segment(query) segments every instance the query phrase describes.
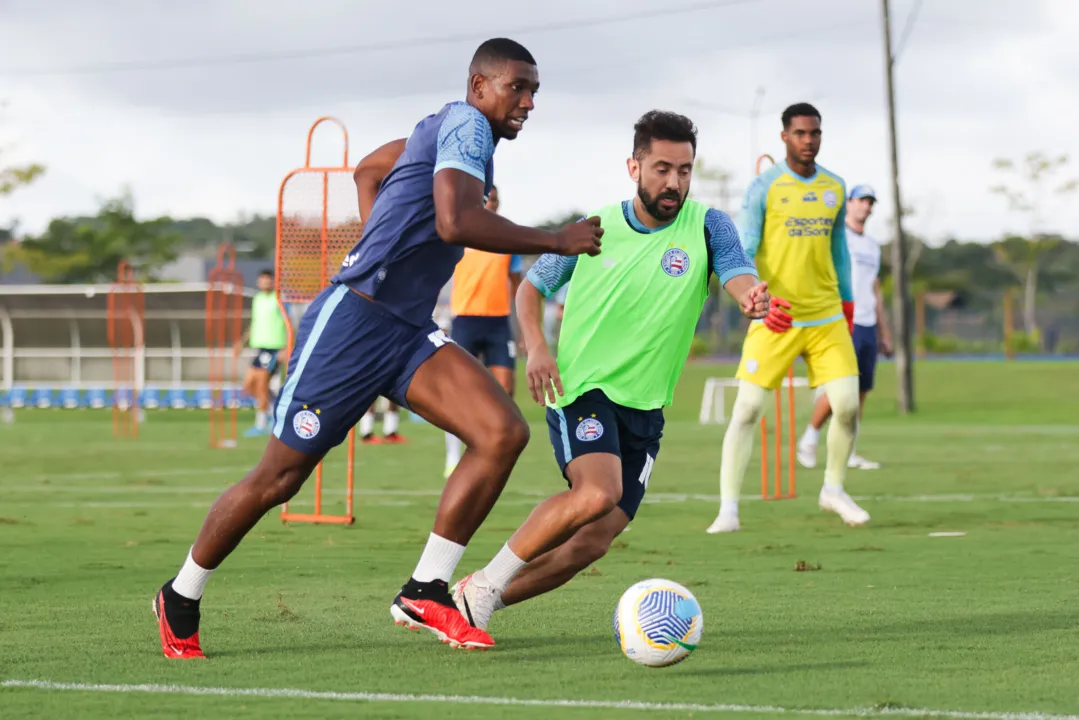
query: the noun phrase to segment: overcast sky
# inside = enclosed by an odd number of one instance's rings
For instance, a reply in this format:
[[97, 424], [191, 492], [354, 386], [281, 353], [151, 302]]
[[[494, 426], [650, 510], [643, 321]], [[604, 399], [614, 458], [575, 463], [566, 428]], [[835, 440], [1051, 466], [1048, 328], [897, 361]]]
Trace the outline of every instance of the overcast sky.
[[[25, 231], [39, 231], [54, 215], [92, 213], [101, 200], [131, 186], [139, 215], [206, 216], [225, 222], [245, 213], [274, 213], [278, 186], [285, 173], [302, 163], [306, 130], [318, 115], [331, 114], [345, 122], [352, 139], [351, 163], [382, 142], [407, 135], [418, 120], [463, 94], [470, 55], [485, 38], [505, 34], [524, 43], [538, 59], [542, 85], [535, 112], [516, 141], [499, 146], [495, 167], [505, 215], [530, 223], [575, 209], [591, 209], [632, 195], [625, 169], [633, 120], [651, 108], [671, 109], [690, 115], [700, 127], [699, 156], [733, 172], [731, 209], [737, 209], [757, 151], [781, 155], [779, 114], [787, 104], [808, 99], [824, 114], [821, 164], [853, 183], [871, 182], [882, 198], [869, 232], [887, 239], [891, 207], [879, 0], [651, 0], [547, 0], [530, 3], [442, 2], [234, 0], [0, 0], [0, 98], [9, 104], [0, 117], [3, 159], [42, 162], [49, 170], [35, 185], [0, 200], [0, 225], [17, 219]], [[1039, 150], [1076, 156], [1072, 172], [1079, 176], [1079, 144], [1074, 128], [1079, 111], [1079, 0], [923, 0], [896, 68], [901, 177], [904, 202], [917, 210], [910, 227], [931, 238], [991, 239], [1029, 224], [987, 189], [998, 180], [991, 161]], [[1079, 200], [1046, 197], [1043, 228], [1079, 238]], [[315, 160], [340, 163], [340, 140], [331, 130], [316, 136]], [[899, 38], [919, 0], [893, 0], [893, 36]], [[749, 115], [760, 88], [763, 92], [756, 144]]]

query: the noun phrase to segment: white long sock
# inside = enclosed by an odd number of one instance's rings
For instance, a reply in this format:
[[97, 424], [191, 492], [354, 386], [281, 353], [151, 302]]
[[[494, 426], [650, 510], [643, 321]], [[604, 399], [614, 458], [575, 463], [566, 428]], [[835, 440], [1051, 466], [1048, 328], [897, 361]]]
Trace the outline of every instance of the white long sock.
[[258, 410], [256, 413], [256, 417], [255, 424], [256, 428], [260, 430], [265, 430], [267, 426], [268, 419], [267, 414], [264, 410]]
[[459, 438], [450, 433], [445, 433], [446, 451], [446, 468], [455, 467], [460, 461], [462, 444]]
[[214, 570], [200, 567], [193, 559], [190, 550], [187, 558], [181, 569], [172, 583], [173, 590], [183, 597], [193, 600], [199, 600], [202, 596], [205, 585]]
[[399, 422], [399, 413], [396, 411], [386, 411], [383, 416], [383, 435], [390, 435], [398, 432]]
[[516, 574], [526, 565], [526, 561], [522, 560], [512, 551], [507, 543], [483, 570], [483, 574], [490, 583], [501, 591], [505, 590]]
[[429, 538], [416, 568], [412, 576], [418, 582], [430, 582], [437, 579], [448, 583], [465, 551], [465, 546], [459, 544], [441, 537], [432, 532]]
[[728, 510], [737, 514], [737, 505], [740, 497], [742, 484], [754, 445], [754, 436], [763, 410], [766, 391], [758, 385], [742, 381], [732, 410], [731, 419], [723, 441], [720, 478], [721, 497], [722, 503], [728, 503]]
[[372, 434], [374, 425], [374, 413], [369, 411], [362, 416], [359, 424], [359, 428], [361, 437], [365, 437]]
[[818, 428], [814, 428], [812, 425], [808, 425], [801, 439], [801, 443], [814, 445], [818, 443], [820, 431]]
[[823, 386], [833, 413], [827, 436], [827, 458], [824, 479], [825, 487], [842, 490], [849, 460], [853, 451], [858, 425], [858, 378], [853, 376], [833, 380]]

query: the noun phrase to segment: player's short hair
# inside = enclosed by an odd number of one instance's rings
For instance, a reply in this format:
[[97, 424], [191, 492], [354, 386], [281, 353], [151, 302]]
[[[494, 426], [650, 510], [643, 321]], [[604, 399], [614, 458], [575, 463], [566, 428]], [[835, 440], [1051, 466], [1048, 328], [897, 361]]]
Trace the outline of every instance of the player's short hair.
[[475, 52], [470, 65], [470, 72], [478, 72], [495, 64], [510, 61], [524, 62], [533, 65], [537, 64], [531, 53], [521, 44], [511, 39], [505, 38], [492, 38], [482, 43]]
[[273, 278], [274, 274], [273, 269], [266, 268], [260, 271], [259, 277], [264, 276], [268, 276]]
[[690, 142], [695, 154], [697, 146], [697, 129], [692, 120], [683, 115], [667, 111], [654, 110], [643, 114], [634, 126], [633, 157], [639, 159], [649, 151], [654, 140], [663, 140], [675, 142]]
[[794, 117], [816, 117], [819, 121], [822, 119], [819, 111], [812, 105], [808, 103], [796, 103], [786, 108], [783, 112], [781, 117], [783, 129], [788, 130]]

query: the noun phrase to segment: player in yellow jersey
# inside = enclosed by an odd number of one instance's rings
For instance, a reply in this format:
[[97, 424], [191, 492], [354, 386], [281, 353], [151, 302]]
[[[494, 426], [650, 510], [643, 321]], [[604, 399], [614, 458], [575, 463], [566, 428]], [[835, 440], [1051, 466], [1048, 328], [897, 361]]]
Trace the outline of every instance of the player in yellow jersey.
[[834, 413], [828, 433], [828, 451], [824, 482], [819, 498], [820, 508], [838, 513], [847, 525], [864, 525], [870, 517], [842, 488], [857, 429], [858, 393], [858, 367], [851, 336], [854, 311], [849, 253], [845, 235], [845, 186], [843, 180], [815, 163], [821, 140], [821, 115], [812, 105], [801, 103], [787, 107], [782, 116], [786, 159], [761, 174], [748, 189], [739, 222], [743, 246], [756, 263], [760, 280], [767, 282], [773, 298], [771, 314], [761, 322], [753, 322], [746, 337], [737, 376], [741, 383], [724, 440], [721, 470], [721, 509], [708, 533], [733, 532], [740, 528], [738, 513], [740, 491], [768, 391], [779, 388], [791, 365], [800, 356], [806, 361], [810, 386], [824, 389]]

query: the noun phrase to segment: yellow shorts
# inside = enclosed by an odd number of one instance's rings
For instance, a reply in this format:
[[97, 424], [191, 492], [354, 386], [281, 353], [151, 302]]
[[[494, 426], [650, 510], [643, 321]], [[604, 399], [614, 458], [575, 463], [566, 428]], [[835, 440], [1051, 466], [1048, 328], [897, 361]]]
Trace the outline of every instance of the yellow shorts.
[[769, 390], [778, 388], [794, 361], [801, 356], [807, 364], [809, 386], [815, 387], [839, 378], [859, 375], [852, 338], [845, 320], [841, 319], [824, 325], [792, 328], [786, 332], [777, 334], [758, 322], [752, 323], [744, 341], [741, 360], [736, 377]]

